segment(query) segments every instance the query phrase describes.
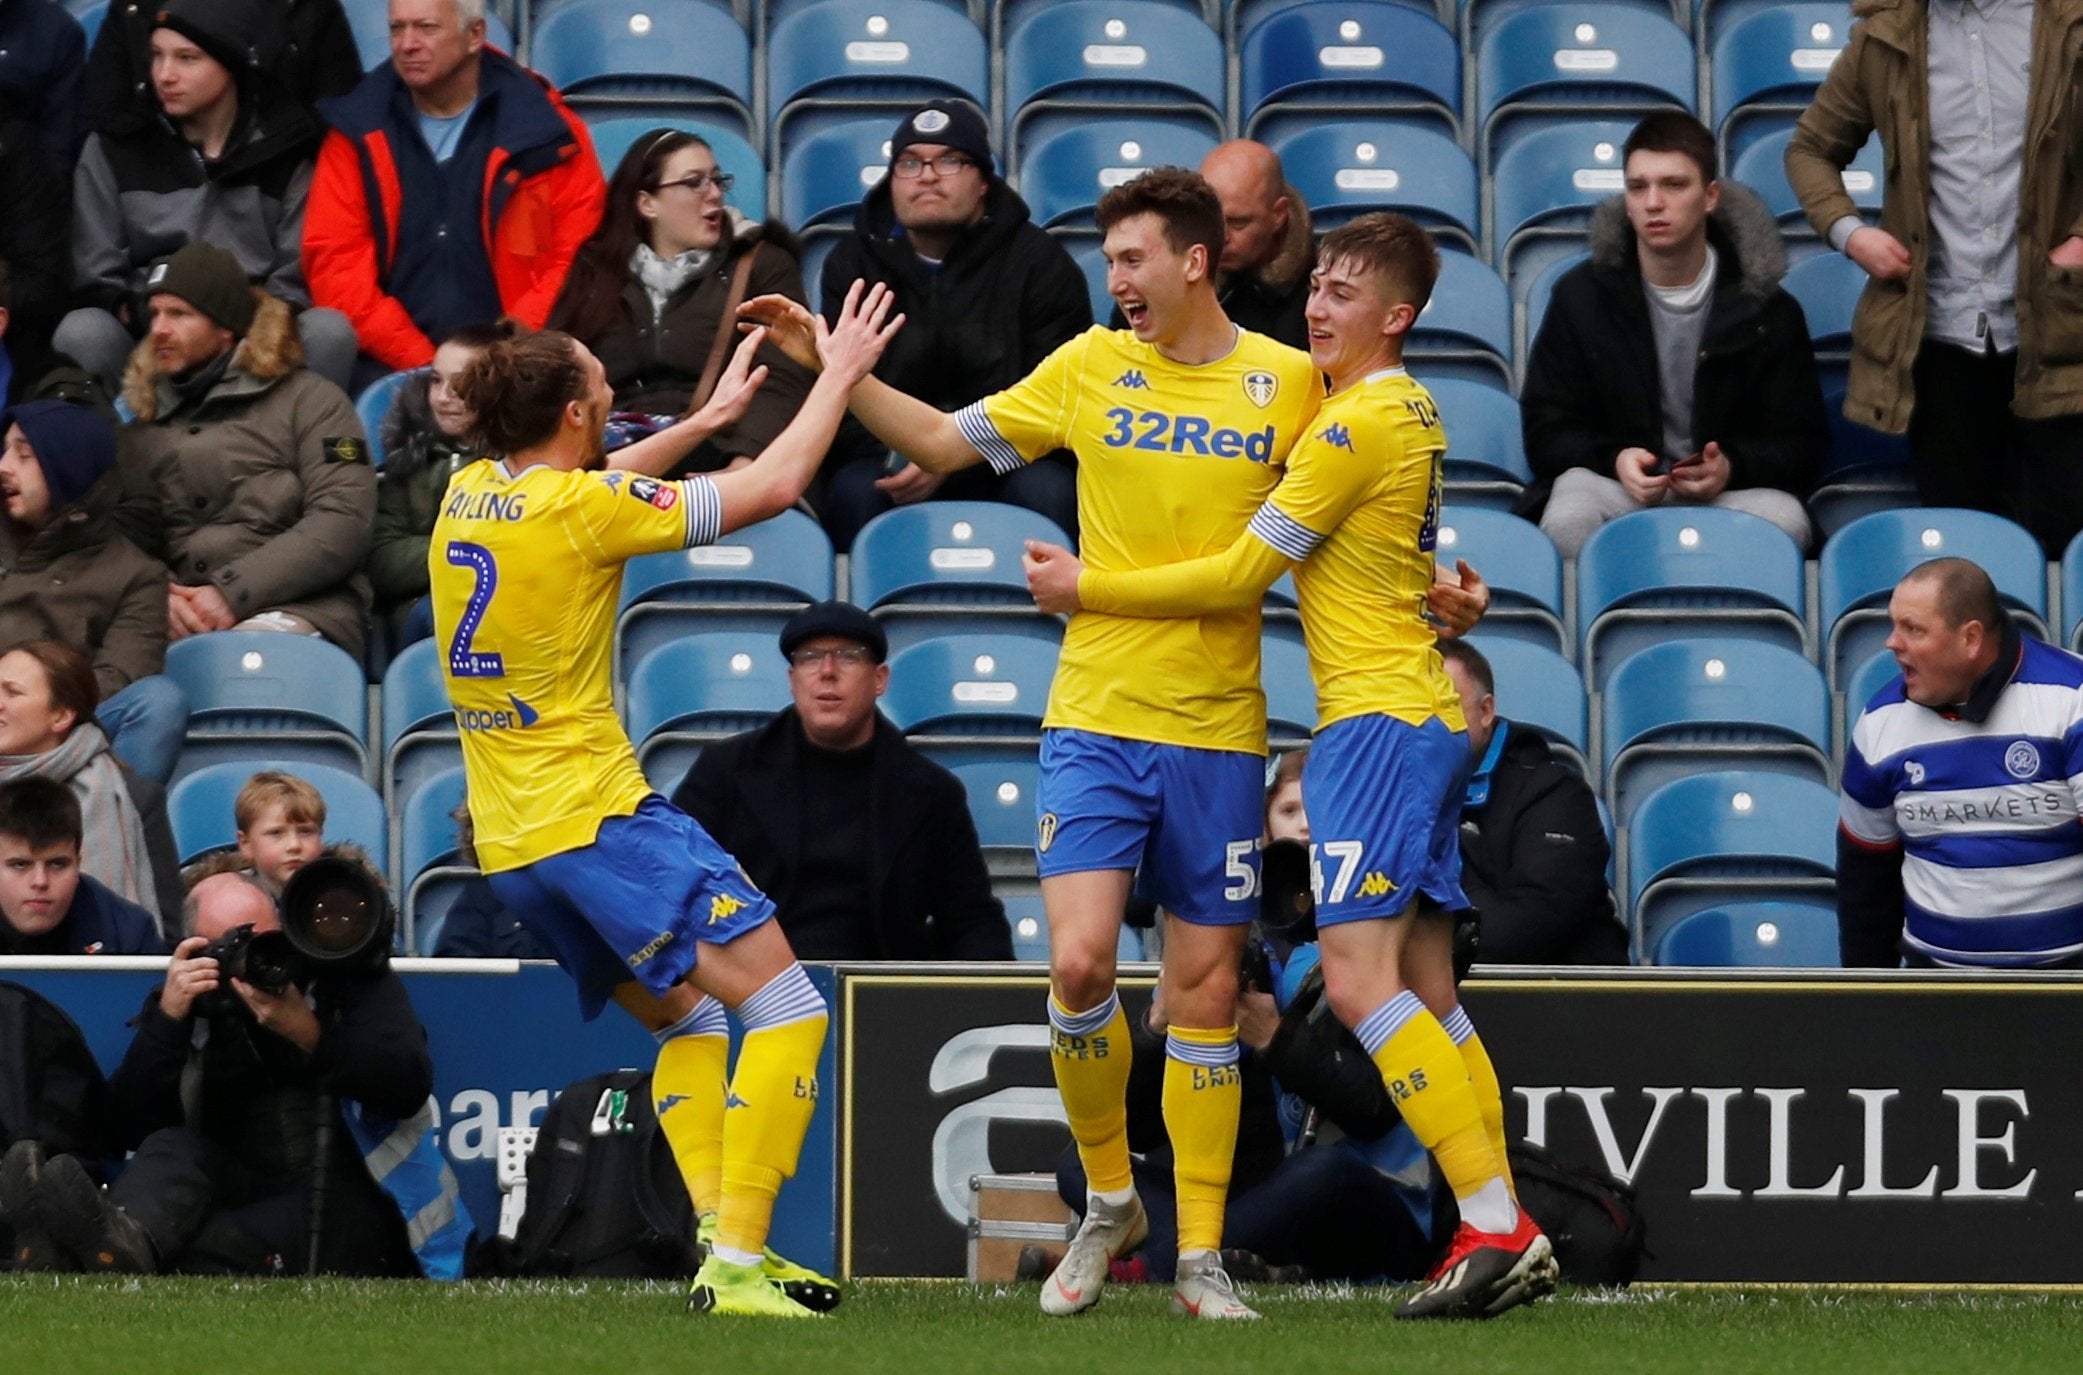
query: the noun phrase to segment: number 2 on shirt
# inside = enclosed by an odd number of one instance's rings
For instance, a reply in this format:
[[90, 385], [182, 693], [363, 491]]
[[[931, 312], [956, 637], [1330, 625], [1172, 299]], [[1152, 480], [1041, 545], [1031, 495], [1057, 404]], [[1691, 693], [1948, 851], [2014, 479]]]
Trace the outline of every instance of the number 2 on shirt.
[[471, 644], [497, 586], [498, 577], [496, 563], [490, 550], [473, 542], [451, 540], [446, 547], [445, 556], [449, 564], [470, 570], [474, 579], [473, 587], [459, 618], [447, 652], [447, 664], [450, 675], [459, 678], [498, 678], [504, 676], [503, 658], [497, 652], [475, 650]]

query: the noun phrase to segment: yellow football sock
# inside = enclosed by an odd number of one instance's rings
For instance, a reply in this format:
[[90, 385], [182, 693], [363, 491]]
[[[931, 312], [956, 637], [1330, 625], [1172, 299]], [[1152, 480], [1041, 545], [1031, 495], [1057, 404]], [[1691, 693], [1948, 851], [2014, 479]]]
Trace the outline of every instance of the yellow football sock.
[[721, 1006], [710, 1000], [702, 1008], [715, 1008], [717, 1025], [672, 1036], [660, 1045], [652, 1081], [653, 1105], [698, 1216], [716, 1213], [720, 1203], [728, 1040]]
[[[1508, 1161], [1508, 1145], [1501, 1085], [1493, 1064], [1481, 1040], [1471, 1026], [1466, 1036], [1457, 1043], [1471, 1086], [1475, 1094], [1485, 1133], [1507, 1187], [1516, 1195]], [[1465, 1022], [1465, 1014], [1458, 1008], [1454, 1010]]]
[[1163, 1116], [1174, 1152], [1178, 1226], [1179, 1253], [1219, 1250], [1236, 1143], [1241, 1096], [1236, 1026], [1195, 1030], [1175, 1025], [1169, 1029], [1162, 1097]]
[[[717, 1244], [755, 1257], [763, 1251], [781, 1183], [794, 1173], [818, 1093], [816, 1073], [828, 1022], [823, 1003], [797, 965], [739, 1008], [746, 1034], [726, 1097]], [[748, 1011], [771, 993], [788, 993], [794, 1001], [772, 1000], [767, 1009], [787, 1016], [813, 1006], [817, 1011], [772, 1026]], [[777, 989], [792, 973], [800, 984]]]
[[1090, 1190], [1102, 1193], [1116, 1193], [1133, 1187], [1126, 1126], [1126, 1095], [1132, 1057], [1129, 1027], [1117, 995], [1112, 993], [1098, 1007], [1075, 1013], [1051, 995], [1048, 1008], [1052, 1030], [1051, 1059], [1054, 1075]]
[[1466, 1199], [1502, 1173], [1484, 1127], [1480, 1105], [1460, 1053], [1438, 1019], [1407, 989], [1362, 1021], [1356, 1032], [1383, 1076], [1399, 1112], [1421, 1144], [1431, 1152], [1457, 1198]]

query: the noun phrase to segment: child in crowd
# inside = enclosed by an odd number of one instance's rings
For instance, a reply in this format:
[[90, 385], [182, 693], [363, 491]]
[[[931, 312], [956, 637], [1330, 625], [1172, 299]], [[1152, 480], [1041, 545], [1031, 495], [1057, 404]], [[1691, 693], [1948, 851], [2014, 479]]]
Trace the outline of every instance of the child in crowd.
[[238, 852], [252, 878], [279, 903], [284, 888], [292, 874], [322, 854], [326, 807], [323, 797], [311, 783], [284, 772], [269, 770], [254, 774], [241, 789], [235, 801]]

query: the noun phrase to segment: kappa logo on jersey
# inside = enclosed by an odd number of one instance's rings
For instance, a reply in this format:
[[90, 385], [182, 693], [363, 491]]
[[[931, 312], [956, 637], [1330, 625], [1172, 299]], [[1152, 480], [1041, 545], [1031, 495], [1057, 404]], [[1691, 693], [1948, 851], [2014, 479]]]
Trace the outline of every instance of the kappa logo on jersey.
[[676, 484], [641, 476], [630, 479], [628, 491], [630, 495], [662, 511], [670, 511], [677, 504], [679, 493]]
[[1158, 411], [1136, 411], [1116, 406], [1105, 413], [1115, 428], [1101, 436], [1101, 442], [1111, 448], [1126, 448], [1151, 452], [1247, 459], [1259, 463], [1272, 463], [1275, 428], [1271, 424], [1252, 432], [1226, 427], [1215, 427], [1205, 416], [1174, 416]]
[[1380, 871], [1371, 871], [1365, 875], [1358, 889], [1359, 895], [1363, 897], [1376, 897], [1385, 895], [1395, 891], [1396, 886]]
[[1058, 817], [1052, 812], [1045, 813], [1039, 818], [1038, 829], [1038, 850], [1044, 854], [1049, 850], [1056, 836], [1058, 828]]
[[1149, 385], [1140, 369], [1129, 368], [1111, 384], [1115, 387], [1129, 389], [1149, 389]]
[[708, 920], [709, 925], [728, 919], [747, 905], [741, 900], [726, 894], [720, 894], [712, 898]]
[[1262, 409], [1273, 401], [1278, 391], [1278, 379], [1271, 371], [1253, 370], [1245, 374], [1242, 380], [1243, 392], [1252, 403]]
[[655, 1105], [655, 1111], [658, 1116], [662, 1117], [673, 1108], [689, 1100], [689, 1096], [680, 1094], [669, 1094]]
[[1354, 447], [1349, 430], [1344, 424], [1332, 423], [1315, 437], [1320, 441], [1334, 447], [1341, 448], [1353, 453]]

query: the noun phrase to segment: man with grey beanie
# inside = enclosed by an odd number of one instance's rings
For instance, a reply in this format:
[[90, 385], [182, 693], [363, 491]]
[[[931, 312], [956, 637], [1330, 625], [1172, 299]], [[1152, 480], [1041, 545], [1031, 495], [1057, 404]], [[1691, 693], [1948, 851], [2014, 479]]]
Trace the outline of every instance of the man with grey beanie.
[[350, 399], [338, 386], [306, 369], [288, 305], [249, 285], [235, 257], [211, 244], [190, 243], [152, 268], [145, 283], [151, 328], [125, 376], [124, 396], [136, 417], [129, 431], [130, 457], [156, 497], [156, 512], [126, 511], [125, 533], [168, 565], [167, 634], [173, 640], [234, 627], [320, 635], [359, 657], [370, 593], [360, 568], [372, 534], [376, 486], [364, 432]]

